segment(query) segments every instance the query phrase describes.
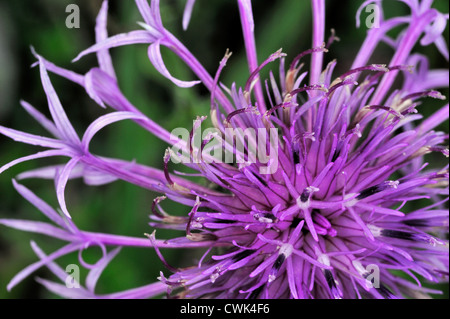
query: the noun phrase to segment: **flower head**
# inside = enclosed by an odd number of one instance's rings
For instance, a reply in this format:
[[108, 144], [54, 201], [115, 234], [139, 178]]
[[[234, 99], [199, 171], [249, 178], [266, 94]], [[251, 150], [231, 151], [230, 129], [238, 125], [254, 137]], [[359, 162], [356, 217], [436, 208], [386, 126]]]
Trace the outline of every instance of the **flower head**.
[[[20, 220], [0, 220], [2, 224], [28, 231], [40, 232], [68, 242], [62, 249], [48, 256], [34, 243], [33, 247], [40, 260], [19, 273], [10, 283], [9, 289], [40, 266], [46, 265], [63, 280], [63, 271], [53, 260], [62, 255], [94, 245], [102, 248], [104, 255], [92, 268], [85, 287], [74, 292], [60, 284], [39, 280], [50, 290], [67, 297], [148, 297], [166, 292], [170, 297], [187, 298], [384, 298], [423, 297], [436, 291], [423, 287], [420, 279], [439, 283], [448, 279], [448, 212], [445, 208], [448, 192], [448, 168], [428, 169], [422, 158], [428, 152], [440, 152], [448, 157], [448, 149], [443, 146], [448, 136], [433, 129], [448, 118], [448, 103], [424, 120], [418, 111], [429, 98], [447, 99], [435, 89], [448, 86], [448, 70], [428, 70], [426, 57], [412, 52], [415, 43], [434, 44], [448, 58], [448, 51], [442, 36], [448, 17], [432, 8], [430, 1], [404, 1], [411, 9], [411, 16], [380, 20], [380, 26], [370, 30], [350, 70], [337, 76], [333, 73], [337, 60], [323, 67], [323, 60], [335, 36], [325, 45], [325, 1], [312, 0], [313, 26], [312, 48], [290, 59], [280, 49], [258, 63], [251, 0], [237, 0], [250, 75], [243, 87], [219, 85], [220, 74], [232, 55], [226, 52], [213, 78], [188, 49], [164, 27], [159, 10], [159, 0], [135, 0], [144, 22], [143, 29], [109, 37], [106, 32], [107, 0], [103, 4], [97, 19], [96, 44], [80, 53], [75, 61], [90, 53], [97, 53], [99, 66], [82, 75], [60, 68], [35, 53], [52, 119], [48, 119], [25, 101], [21, 105], [54, 136], [47, 138], [0, 127], [0, 133], [21, 142], [44, 147], [48, 150], [15, 161], [0, 168], [0, 172], [22, 161], [51, 156], [65, 156], [70, 158], [66, 165], [48, 167], [20, 174], [17, 179], [35, 177], [55, 179], [57, 197], [63, 214], [58, 214], [26, 188], [14, 181], [16, 189], [48, 217], [55, 225]], [[133, 106], [120, 91], [108, 51], [115, 46], [149, 43], [148, 58], [158, 72], [178, 86], [187, 88], [202, 83], [211, 93], [210, 118], [215, 128], [204, 136], [197, 132], [206, 117], [198, 117], [185, 139], [168, 132]], [[154, 199], [150, 226], [184, 231], [184, 236], [163, 240], [153, 231], [146, 239], [80, 231], [72, 221], [63, 195], [68, 179], [83, 177], [87, 184], [98, 185], [120, 179], [165, 195]], [[126, 119], [132, 120], [170, 145], [163, 158], [164, 169], [160, 170], [132, 162], [96, 156], [88, 150], [93, 136], [105, 126]], [[169, 271], [169, 275], [162, 272], [158, 282], [125, 292], [104, 296], [94, 295], [94, 288], [100, 273], [118, 252], [118, 248], [108, 252], [106, 246], [152, 246]], [[88, 95], [103, 107], [107, 105], [116, 110], [95, 120], [80, 139], [70, 123], [47, 75], [47, 70], [56, 73], [84, 87]], [[190, 268], [178, 268], [167, 263], [160, 248], [204, 248], [204, 256]], [[161, 45], [171, 49], [191, 68], [199, 80], [187, 81], [174, 78], [165, 66], [160, 50]], [[201, 186], [178, 174], [171, 173], [171, 159], [192, 168], [214, 187]], [[367, 64], [381, 40], [395, 47], [395, 55], [381, 64]], [[189, 214], [173, 216], [163, 209], [166, 198], [187, 205]], [[261, 79], [260, 71], [279, 63], [279, 80], [271, 73], [267, 80]], [[194, 2], [188, 0], [182, 27], [187, 28]], [[405, 205], [424, 198], [430, 204], [408, 211]], [[405, 29], [395, 40], [388, 37], [388, 32], [401, 24]], [[309, 57], [311, 62], [309, 72], [301, 70]], [[392, 271], [400, 271], [412, 277], [412, 282]], [[216, 154], [229, 154], [233, 160], [227, 161]], [[374, 277], [374, 269], [382, 276], [380, 282]], [[404, 78], [399, 87], [394, 80]], [[373, 2], [367, 0], [361, 8]]]

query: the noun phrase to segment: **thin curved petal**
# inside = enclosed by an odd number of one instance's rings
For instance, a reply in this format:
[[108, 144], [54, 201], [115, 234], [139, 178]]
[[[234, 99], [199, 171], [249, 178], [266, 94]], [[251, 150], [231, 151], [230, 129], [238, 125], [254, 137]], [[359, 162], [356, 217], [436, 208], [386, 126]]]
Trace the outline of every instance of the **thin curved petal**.
[[12, 161], [7, 164], [3, 165], [5, 166], [0, 167], [0, 174], [7, 170], [8, 169], [20, 163], [31, 160], [36, 159], [48, 157], [59, 156], [70, 156], [67, 151], [59, 150], [46, 150], [48, 151], [39, 152], [35, 154], [27, 156], [22, 157]]
[[160, 48], [160, 42], [159, 40], [149, 46], [148, 53], [149, 58], [152, 63], [157, 70], [164, 76], [170, 80], [175, 84], [180, 87], [185, 88], [191, 87], [197, 84], [201, 83], [201, 81], [185, 81], [179, 80], [175, 78], [170, 74], [165, 65], [161, 55]]
[[13, 180], [13, 185], [17, 192], [34, 206], [40, 211], [48, 218], [55, 223], [63, 228], [66, 228], [66, 225], [59, 214], [49, 205], [44, 201], [38, 197], [31, 191], [29, 189]]
[[50, 237], [56, 238], [67, 241], [71, 241], [75, 239], [75, 237], [65, 231], [64, 231], [59, 228], [47, 223], [34, 221], [25, 220], [9, 219], [0, 219], [0, 224], [12, 228], [24, 231], [29, 232], [37, 233], [46, 235]]
[[13, 277], [7, 286], [7, 290], [9, 291], [32, 273], [41, 267], [54, 260], [69, 253], [73, 252], [79, 249], [84, 243], [71, 243], [67, 245], [54, 252], [45, 258], [28, 266], [21, 271]]
[[65, 285], [64, 285], [47, 280], [37, 277], [36, 281], [45, 287], [45, 288], [54, 293], [65, 298], [74, 299], [92, 299], [97, 297], [86, 290], [81, 288], [69, 288]]
[[61, 172], [58, 175], [56, 179], [55, 184], [58, 201], [60, 205], [62, 212], [70, 219], [72, 218], [71, 217], [67, 209], [64, 192], [65, 192], [65, 188], [69, 179], [71, 172], [80, 160], [79, 158], [72, 158], [65, 166]]
[[139, 119], [143, 120], [147, 119], [143, 116], [139, 115], [129, 112], [114, 112], [102, 116], [93, 122], [87, 129], [84, 135], [82, 140], [82, 144], [87, 152], [90, 142], [96, 133], [106, 126], [113, 123], [124, 120], [129, 119], [133, 119], [137, 120]]
[[184, 11], [183, 17], [182, 24], [184, 30], [187, 30], [191, 17], [194, 5], [196, 0], [187, 0], [186, 5]]
[[97, 282], [103, 271], [106, 267], [116, 255], [120, 252], [121, 248], [122, 247], [118, 247], [110, 252], [95, 265], [97, 266], [93, 268], [89, 273], [86, 279], [86, 288], [93, 293], [94, 293], [95, 287]]
[[32, 145], [45, 147], [59, 149], [63, 148], [68, 146], [66, 144], [58, 140], [50, 138], [40, 136], [15, 130], [1, 126], [0, 127], [0, 133], [14, 140], [14, 141], [28, 144]]
[[[104, 0], [101, 7], [96, 19], [95, 34], [97, 43], [108, 39], [107, 26], [108, 1], [109, 0]], [[109, 53], [108, 49], [106, 49], [97, 51], [97, 57], [100, 68], [114, 78], [116, 77], [111, 57]]]
[[54, 136], [59, 139], [60, 138], [60, 134], [57, 128], [54, 124], [53, 122], [52, 122], [40, 112], [27, 102], [21, 99], [20, 103], [23, 108], [37, 121], [49, 132]]
[[78, 54], [76, 58], [71, 61], [76, 62], [84, 56], [88, 54], [115, 47], [123, 46], [132, 44], [145, 43], [151, 43], [158, 39], [147, 31], [143, 30], [138, 30], [127, 33], [119, 34], [108, 38], [101, 42], [97, 43], [94, 45]]
[[62, 136], [65, 140], [74, 144], [79, 144], [80, 140], [68, 118], [56, 93], [52, 85], [47, 72], [43, 58], [34, 52], [35, 56], [38, 58], [42, 84], [47, 97], [50, 112], [55, 123]]
[[167, 285], [161, 282], [156, 282], [151, 284], [144, 286], [128, 290], [122, 292], [105, 295], [101, 296], [102, 298], [115, 299], [144, 299], [153, 297], [161, 294], [166, 292], [168, 288]]

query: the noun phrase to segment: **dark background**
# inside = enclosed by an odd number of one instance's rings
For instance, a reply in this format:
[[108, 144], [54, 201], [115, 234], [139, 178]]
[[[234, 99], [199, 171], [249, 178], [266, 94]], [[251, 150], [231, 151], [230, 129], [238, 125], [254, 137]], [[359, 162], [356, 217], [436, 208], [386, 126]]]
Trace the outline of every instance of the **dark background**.
[[[46, 98], [40, 83], [38, 68], [29, 68], [35, 60], [29, 49], [31, 44], [43, 56], [58, 65], [83, 74], [96, 65], [95, 56], [91, 55], [74, 64], [70, 62], [79, 52], [94, 43], [94, 22], [101, 4], [99, 0], [72, 0], [10, 1], [0, 0], [0, 125], [38, 134], [48, 134], [19, 106], [19, 100], [24, 99], [44, 113], [48, 113]], [[197, 0], [189, 29], [185, 33], [180, 26], [185, 0], [161, 0], [161, 9], [164, 25], [188, 47], [211, 74], [215, 73], [219, 62], [228, 47], [233, 52], [221, 79], [228, 86], [234, 81], [239, 85], [244, 84], [248, 74], [236, 0]], [[204, 88], [180, 89], [157, 73], [148, 60], [146, 45], [135, 45], [111, 50], [121, 89], [133, 104], [168, 130], [178, 127], [190, 127], [196, 115], [209, 115], [209, 95]], [[80, 229], [134, 236], [152, 232], [147, 222], [152, 200], [158, 195], [121, 181], [101, 187], [88, 187], [78, 180], [69, 181], [66, 194], [69, 209]], [[287, 62], [300, 52], [311, 47], [311, 10], [309, 0], [262, 1], [258, 0], [253, 3], [255, 18], [258, 55], [260, 61], [280, 48], [288, 54]], [[5, 288], [10, 279], [20, 270], [37, 260], [29, 245], [30, 240], [35, 240], [48, 254], [63, 245], [55, 239], [13, 230], [0, 226], [0, 298], [52, 298], [56, 297], [34, 281], [33, 277], [53, 278], [46, 268], [42, 268], [8, 293]], [[150, 166], [161, 167], [165, 144], [131, 122], [125, 121], [106, 128], [94, 139], [91, 150], [97, 154], [136, 161]], [[163, 266], [152, 249], [125, 248], [105, 271], [97, 287], [97, 293], [106, 293], [139, 286], [155, 281]], [[352, 63], [367, 30], [363, 22], [360, 30], [355, 28], [355, 13], [362, 1], [335, 1], [327, 1], [327, 37], [333, 27], [342, 41], [334, 43], [325, 57], [325, 63], [337, 57], [338, 63], [335, 76], [345, 72]], [[23, 163], [0, 175], [0, 218], [11, 218], [43, 220], [41, 214], [21, 197], [12, 187], [11, 178], [26, 170], [56, 163], [64, 163], [64, 158]], [[85, 93], [80, 87], [52, 74], [51, 79], [66, 111], [79, 134], [97, 117], [105, 113]], [[138, 29], [137, 21], [142, 21], [133, 1], [111, 0], [108, 21], [109, 35]], [[16, 143], [0, 135], [0, 166], [18, 157], [36, 152], [38, 148]], [[23, 183], [53, 206], [58, 206], [52, 181], [28, 180]], [[163, 49], [164, 60], [173, 75], [185, 80], [196, 79], [172, 52]], [[164, 250], [168, 262], [177, 265], [188, 265], [196, 254], [180, 250]], [[66, 6], [71, 3], [78, 4], [81, 14], [80, 29], [66, 29]], [[448, 64], [432, 45], [426, 48], [418, 46], [417, 50], [429, 56], [431, 67], [448, 68]], [[409, 12], [405, 4], [385, 0], [386, 15], [391, 16]], [[370, 63], [389, 63], [393, 50], [382, 44]], [[163, 207], [173, 214], [186, 214], [190, 209], [167, 202]], [[427, 100], [426, 108], [420, 110], [427, 115], [432, 113], [444, 102]], [[101, 254], [93, 248], [83, 254], [84, 260], [94, 262]], [[448, 0], [437, 0], [434, 5], [442, 12], [448, 12]], [[60, 258], [59, 265], [78, 263], [76, 255]], [[431, 165], [442, 165], [446, 160], [441, 156], [428, 156]], [[448, 131], [448, 122], [439, 128]], [[159, 231], [158, 238], [170, 234]], [[364, 23], [367, 15], [364, 11], [361, 18]], [[441, 92], [448, 97], [448, 89]], [[448, 44], [448, 26], [445, 34]]]

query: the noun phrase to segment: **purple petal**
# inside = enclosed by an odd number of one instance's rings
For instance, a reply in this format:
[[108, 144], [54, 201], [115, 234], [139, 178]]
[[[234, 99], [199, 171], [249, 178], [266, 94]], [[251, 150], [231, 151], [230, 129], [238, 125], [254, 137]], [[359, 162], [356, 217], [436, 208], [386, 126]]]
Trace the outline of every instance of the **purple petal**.
[[90, 142], [96, 133], [106, 126], [113, 123], [127, 119], [133, 119], [137, 120], [139, 119], [143, 120], [147, 119], [143, 116], [129, 112], [114, 112], [102, 116], [93, 122], [87, 129], [84, 135], [82, 141], [82, 145], [87, 152]]
[[58, 140], [27, 133], [8, 128], [0, 126], [0, 133], [12, 139], [17, 142], [20, 142], [32, 145], [58, 149], [63, 148], [68, 146], [66, 144]]
[[422, 122], [418, 129], [419, 132], [427, 132], [433, 129], [437, 126], [445, 121], [449, 118], [449, 104], [447, 104], [439, 110], [437, 111]]
[[[65, 282], [66, 279], [68, 275], [68, 273], [64, 271], [61, 267], [54, 262], [50, 262], [45, 265], [62, 281]], [[32, 240], [31, 245], [31, 246], [36, 255], [41, 259], [43, 259], [47, 257], [47, 256], [37, 244], [33, 241]]]
[[191, 17], [194, 5], [196, 0], [187, 0], [186, 5], [184, 11], [183, 17], [182, 24], [184, 30], [187, 30]]
[[155, 27], [163, 27], [161, 18], [159, 0], [151, 0], [151, 13], [155, 23]]
[[445, 38], [443, 36], [439, 36], [434, 43], [439, 51], [444, 57], [448, 62], [449, 59], [449, 54], [448, 45], [446, 42]]
[[97, 282], [103, 271], [106, 267], [116, 255], [120, 252], [121, 248], [121, 247], [115, 249], [109, 253], [97, 263], [95, 268], [92, 269], [89, 273], [86, 279], [86, 288], [93, 293]]
[[50, 112], [55, 123], [62, 136], [65, 140], [74, 144], [79, 144], [80, 140], [63, 109], [62, 105], [52, 85], [48, 76], [44, 61], [42, 57], [35, 53], [35, 55], [39, 60], [39, 64], [41, 76], [41, 80], [45, 93], [46, 93]]
[[[71, 172], [69, 179], [83, 178], [85, 183], [86, 184], [92, 186], [98, 186], [107, 184], [116, 181], [118, 178], [115, 176], [85, 165], [79, 162]], [[20, 180], [33, 178], [48, 179], [55, 179], [58, 172], [64, 168], [65, 164], [60, 165], [56, 165], [48, 166], [24, 172], [16, 176], [16, 180]]]
[[48, 151], [39, 152], [35, 154], [27, 156], [22, 157], [12, 161], [7, 164], [3, 165], [5, 166], [0, 167], [0, 174], [7, 170], [8, 169], [20, 163], [31, 160], [36, 159], [48, 157], [59, 156], [70, 156], [70, 155], [67, 151], [59, 150], [46, 150]]
[[[62, 77], [66, 78], [80, 85], [83, 85], [84, 79], [83, 80], [84, 76], [74, 72], [60, 67], [42, 57], [40, 57], [41, 59], [35, 63], [34, 62], [33, 66], [39, 64], [44, 64], [46, 69], [51, 72], [61, 76]], [[32, 52], [34, 52], [34, 50], [32, 47]]]
[[161, 294], [167, 292], [168, 286], [161, 282], [156, 282], [151, 284], [137, 288], [132, 289], [117, 293], [110, 294], [101, 296], [102, 298], [115, 299], [145, 299], [153, 297]]
[[[410, 26], [401, 38], [397, 49], [393, 57], [390, 62], [390, 66], [400, 65], [404, 64], [410, 54], [413, 47], [420, 36], [435, 17], [437, 13], [431, 10], [425, 13], [418, 18], [411, 22]], [[380, 104], [385, 99], [387, 91], [390, 89], [392, 84], [396, 77], [398, 72], [389, 72], [384, 75], [371, 99], [370, 104]]]
[[71, 241], [77, 238], [76, 237], [64, 231], [59, 228], [52, 225], [48, 223], [42, 222], [25, 220], [11, 219], [0, 219], [0, 224], [12, 228], [28, 232], [43, 234], [51, 237], [56, 238], [67, 241]]
[[98, 104], [102, 107], [106, 109], [104, 102], [114, 108], [117, 108], [117, 104], [121, 104], [122, 100], [128, 101], [121, 94], [119, 89], [117, 85], [117, 81], [108, 74], [102, 70], [98, 68], [93, 68], [85, 75], [85, 81], [84, 86], [89, 96]]
[[71, 172], [80, 160], [79, 158], [72, 158], [64, 167], [60, 174], [59, 173], [57, 177], [55, 183], [56, 190], [58, 201], [60, 205], [62, 212], [70, 219], [72, 218], [71, 217], [67, 209], [64, 192], [65, 192], [65, 188], [67, 184], [67, 182], [70, 176]]
[[[104, 0], [102, 4], [101, 8], [96, 19], [95, 33], [96, 37], [96, 42], [98, 43], [103, 41], [108, 38], [107, 27], [108, 0]], [[106, 49], [104, 50], [99, 50], [97, 53], [97, 57], [99, 64], [100, 68], [111, 76], [111, 77], [116, 78], [114, 69], [109, 51]]]
[[429, 26], [428, 30], [425, 31], [425, 34], [421, 40], [420, 43], [422, 46], [426, 46], [434, 42], [441, 36], [445, 29], [447, 24], [447, 16], [446, 18], [444, 14], [438, 13], [432, 25]]
[[[325, 25], [325, 0], [312, 0], [313, 20], [313, 35], [312, 48], [320, 47], [324, 43]], [[318, 84], [319, 82], [320, 75], [322, 71], [323, 57], [323, 51], [313, 52], [311, 56], [310, 79], [310, 84]]]
[[61, 297], [72, 299], [92, 299], [97, 297], [86, 290], [81, 288], [69, 288], [64, 285], [60, 284], [47, 280], [37, 277], [36, 281], [41, 284], [50, 291]]
[[[242, 29], [243, 33], [246, 52], [250, 75], [256, 70], [257, 70], [259, 65], [258, 60], [254, 32], [254, 22], [251, 1], [249, 0], [238, 0], [239, 11], [240, 15]], [[254, 87], [256, 99], [258, 103], [258, 107], [261, 112], [265, 112], [266, 108], [264, 98], [260, 80], [256, 79], [255, 87]]]
[[[54, 165], [42, 167], [35, 169], [23, 172], [16, 176], [16, 180], [21, 180], [33, 178], [44, 179], [55, 179], [57, 172], [62, 170], [66, 164], [62, 164], [60, 165]], [[83, 177], [83, 167], [81, 163], [73, 169], [69, 178], [70, 179], [80, 178]]]
[[138, 30], [136, 31], [132, 31], [128, 33], [119, 34], [108, 38], [105, 40], [94, 45], [78, 54], [76, 58], [71, 61], [76, 62], [85, 55], [103, 50], [126, 45], [142, 43], [153, 43], [157, 38], [152, 35], [147, 31], [143, 30]]
[[136, 4], [140, 13], [144, 19], [145, 23], [149, 25], [150, 26], [156, 27], [156, 21], [151, 8], [147, 0], [135, 0]]
[[145, 117], [135, 106], [130, 103], [120, 90], [117, 84], [117, 81], [103, 71], [97, 68], [92, 68], [86, 76], [86, 89], [89, 95], [99, 103], [103, 104], [103, 102], [107, 104], [116, 110], [121, 111], [128, 111], [143, 116], [142, 120], [138, 120], [137, 123], [159, 138], [168, 143], [173, 145], [174, 141], [170, 133], [166, 130], [150, 119]]
[[54, 260], [55, 259], [77, 250], [84, 244], [81, 243], [70, 243], [51, 254], [47, 257], [43, 259], [28, 266], [21, 271], [13, 277], [13, 279], [9, 282], [7, 286], [7, 290], [9, 291], [15, 286], [27, 277], [32, 273], [41, 267]]
[[57, 138], [60, 139], [60, 134], [56, 126], [48, 119], [42, 113], [35, 109], [32, 105], [25, 101], [21, 100], [20, 102], [23, 108], [50, 133]]
[[66, 225], [59, 214], [49, 205], [37, 196], [31, 191], [29, 189], [13, 180], [13, 184], [18, 193], [28, 201], [46, 216], [52, 221], [61, 227], [66, 228]]
[[165, 66], [161, 55], [160, 48], [160, 42], [159, 40], [149, 46], [148, 53], [149, 58], [152, 63], [157, 70], [164, 76], [170, 80], [175, 84], [180, 87], [184, 88], [191, 87], [202, 82], [200, 81], [182, 81], [175, 78], [171, 75]]
[[84, 181], [87, 185], [94, 186], [99, 186], [109, 184], [119, 179], [115, 176], [87, 166], [84, 168], [83, 177]]

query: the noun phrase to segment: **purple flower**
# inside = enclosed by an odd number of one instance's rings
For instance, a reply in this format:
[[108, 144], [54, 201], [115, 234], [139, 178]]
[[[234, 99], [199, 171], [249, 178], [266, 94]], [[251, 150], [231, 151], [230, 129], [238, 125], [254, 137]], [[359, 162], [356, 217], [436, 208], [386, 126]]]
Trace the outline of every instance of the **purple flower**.
[[[21, 104], [53, 137], [43, 137], [0, 126], [0, 133], [17, 141], [46, 148], [41, 152], [18, 159], [0, 168], [0, 173], [19, 162], [60, 155], [69, 158], [67, 164], [45, 167], [20, 174], [16, 180], [31, 178], [54, 179], [61, 215], [24, 186], [13, 180], [15, 189], [52, 222], [1, 219], [0, 224], [26, 231], [42, 233], [68, 243], [48, 256], [33, 242], [31, 246], [40, 260], [18, 273], [7, 286], [9, 290], [41, 266], [47, 266], [63, 283], [37, 279], [49, 290], [68, 298], [145, 298], [164, 294], [179, 298], [423, 298], [438, 291], [422, 286], [423, 281], [436, 283], [448, 281], [448, 211], [445, 206], [448, 199], [448, 165], [440, 169], [429, 169], [424, 161], [425, 153], [438, 152], [448, 157], [449, 150], [443, 146], [448, 136], [433, 129], [448, 119], [448, 103], [424, 119], [417, 108], [429, 98], [447, 99], [434, 89], [448, 87], [448, 70], [429, 70], [427, 58], [412, 51], [415, 44], [434, 45], [448, 60], [448, 49], [442, 35], [449, 17], [431, 8], [431, 1], [404, 1], [411, 9], [411, 15], [384, 20], [380, 10], [379, 27], [370, 29], [349, 71], [339, 76], [334, 75], [336, 60], [323, 67], [323, 58], [335, 36], [325, 44], [325, 0], [312, 0], [313, 28], [313, 47], [288, 61], [281, 49], [258, 63], [251, 0], [237, 0], [249, 69], [249, 77], [244, 87], [219, 85], [219, 76], [232, 54], [226, 51], [214, 78], [201, 64], [163, 25], [157, 1], [135, 0], [143, 19], [142, 29], [108, 37], [106, 30], [108, 2], [104, 1], [97, 19], [95, 44], [79, 54], [75, 61], [90, 53], [96, 53], [99, 66], [82, 75], [56, 66], [35, 52], [51, 116], [50, 120], [28, 103]], [[158, 72], [178, 86], [187, 88], [202, 83], [211, 93], [211, 119], [215, 132], [200, 137], [197, 132], [206, 117], [198, 117], [186, 140], [166, 130], [147, 117], [128, 101], [119, 88], [109, 51], [112, 47], [148, 43], [148, 58]], [[73, 222], [65, 200], [65, 185], [72, 178], [83, 178], [88, 185], [101, 185], [120, 179], [165, 195], [154, 199], [150, 226], [184, 231], [183, 237], [158, 239], [154, 230], [146, 239], [82, 231]], [[98, 156], [88, 151], [91, 138], [108, 124], [129, 119], [169, 144], [161, 170], [133, 162]], [[153, 248], [168, 269], [157, 282], [126, 291], [107, 295], [95, 295], [95, 287], [100, 274], [121, 248], [128, 246]], [[87, 94], [101, 106], [115, 109], [93, 122], [80, 138], [67, 117], [48, 76], [49, 70], [85, 88]], [[80, 264], [90, 270], [84, 287], [72, 289], [64, 285], [68, 274], [54, 261], [59, 257], [78, 250]], [[205, 251], [199, 262], [188, 268], [178, 268], [166, 262], [161, 248], [201, 248]], [[160, 51], [161, 45], [168, 48], [190, 67], [199, 80], [187, 81], [174, 78], [165, 66]], [[171, 159], [180, 161], [215, 186], [208, 188], [169, 171]], [[382, 41], [392, 46], [396, 53], [384, 64], [368, 64], [374, 51]], [[191, 212], [184, 216], [173, 216], [164, 211], [161, 204], [167, 199], [186, 205]], [[89, 246], [100, 246], [104, 256], [94, 265], [86, 264], [80, 253]], [[279, 61], [279, 80], [271, 73], [267, 80], [260, 79], [260, 71]], [[182, 26], [187, 28], [195, 1], [188, 0]], [[221, 161], [211, 153], [231, 151], [233, 162]], [[421, 199], [428, 201], [427, 206], [406, 210], [405, 205]], [[262, 146], [268, 161], [251, 155]], [[380, 1], [365, 1], [357, 13], [357, 24], [361, 10], [371, 3], [381, 6]], [[401, 26], [403, 31], [394, 39], [389, 36], [391, 30]], [[308, 55], [311, 59], [309, 72], [301, 71]], [[227, 129], [235, 133], [234, 139], [226, 140]], [[256, 139], [248, 129], [264, 133]], [[243, 151], [234, 146], [239, 141], [245, 145]], [[269, 133], [271, 129], [278, 132], [276, 140]]]

